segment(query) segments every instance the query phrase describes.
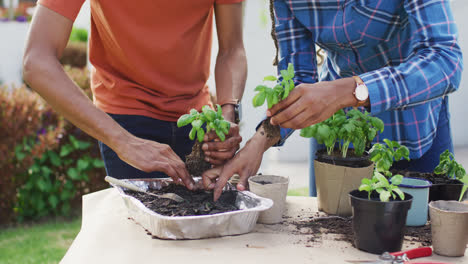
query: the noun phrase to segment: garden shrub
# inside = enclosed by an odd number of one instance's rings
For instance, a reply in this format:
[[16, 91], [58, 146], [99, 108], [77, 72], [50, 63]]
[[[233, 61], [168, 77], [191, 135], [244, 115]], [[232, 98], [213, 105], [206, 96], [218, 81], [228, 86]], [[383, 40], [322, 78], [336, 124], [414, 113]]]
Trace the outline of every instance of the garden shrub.
[[73, 67], [76, 67], [81, 68], [86, 66], [87, 64], [87, 52], [88, 44], [85, 42], [69, 42], [64, 50], [61, 58], [60, 59], [60, 63], [63, 65], [69, 65]]
[[[81, 208], [81, 196], [108, 187], [104, 179], [105, 173], [96, 140], [91, 137], [64, 119], [54, 111], [36, 94], [23, 87], [10, 91], [3, 89], [0, 93], [0, 155], [0, 170], [2, 171], [0, 179], [0, 224], [11, 222], [16, 214], [18, 220], [33, 219], [48, 215], [67, 215], [75, 208]], [[91, 97], [89, 71], [85, 68], [81, 69], [64, 66], [65, 71], [76, 84], [81, 87], [86, 94]]]
[[[34, 162], [34, 157], [38, 157], [48, 150], [58, 146], [59, 139], [64, 130], [65, 123], [63, 119], [56, 116], [51, 109], [38, 95], [29, 91], [26, 87], [12, 88], [10, 89], [4, 86], [0, 90], [0, 169], [1, 173], [0, 182], [0, 223], [5, 223], [11, 221], [13, 217], [13, 207], [16, 201], [17, 190], [26, 180], [23, 174]], [[25, 141], [35, 142], [27, 148], [30, 155], [22, 155], [23, 149], [21, 148], [26, 146]]]

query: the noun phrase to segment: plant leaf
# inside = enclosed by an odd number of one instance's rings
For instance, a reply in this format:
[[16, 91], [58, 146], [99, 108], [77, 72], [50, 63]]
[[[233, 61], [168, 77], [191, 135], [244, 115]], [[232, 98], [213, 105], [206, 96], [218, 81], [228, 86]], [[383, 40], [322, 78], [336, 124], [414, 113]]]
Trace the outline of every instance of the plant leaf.
[[380, 200], [383, 202], [388, 202], [391, 195], [392, 194], [388, 191], [382, 191], [380, 194]]
[[264, 81], [276, 81], [277, 79], [277, 77], [272, 75], [270, 75], [265, 77], [264, 76]]
[[197, 132], [196, 128], [192, 128], [189, 134], [189, 136], [190, 140], [194, 140], [196, 135], [196, 130]]
[[402, 189], [396, 188], [394, 190], [393, 188], [393, 192], [397, 193], [397, 194], [402, 201], [405, 199], [405, 195], [404, 194], [401, 190]]
[[200, 129], [197, 129], [197, 137], [199, 142], [203, 142], [203, 141], [205, 134], [204, 130], [202, 128], [198, 128]]
[[259, 85], [253, 90], [259, 92], [264, 92], [268, 87], [264, 85]]
[[265, 92], [262, 92], [258, 93], [258, 94], [254, 96], [253, 101], [253, 105], [254, 107], [258, 107], [264, 104], [266, 98], [266, 94]]
[[392, 184], [396, 186], [400, 185], [403, 179], [403, 176], [398, 174], [396, 175], [394, 175], [390, 180]]
[[201, 120], [195, 120], [191, 123], [194, 128], [198, 129], [202, 127], [203, 123]]

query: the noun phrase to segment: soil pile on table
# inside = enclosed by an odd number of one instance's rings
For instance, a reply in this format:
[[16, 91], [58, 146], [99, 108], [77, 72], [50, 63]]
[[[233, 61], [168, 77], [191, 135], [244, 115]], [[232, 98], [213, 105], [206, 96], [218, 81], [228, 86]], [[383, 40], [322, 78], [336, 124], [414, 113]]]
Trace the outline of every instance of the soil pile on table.
[[[344, 241], [353, 244], [352, 218], [350, 217], [328, 216], [317, 213], [316, 216], [308, 218], [311, 220], [295, 221], [291, 222], [296, 228], [298, 233], [302, 235], [311, 235], [307, 242], [319, 242], [323, 241], [322, 234], [335, 234], [333, 240], [338, 241]], [[423, 246], [431, 246], [432, 243], [431, 238], [431, 230], [429, 223], [421, 227], [406, 227], [404, 242], [412, 245], [419, 243]]]
[[125, 193], [139, 200], [148, 208], [159, 214], [167, 216], [186, 216], [209, 215], [239, 210], [235, 205], [236, 198], [238, 193], [237, 191], [224, 191], [218, 201], [213, 202], [213, 192], [205, 192], [204, 190], [190, 191], [186, 187], [173, 184], [171, 184], [158, 190], [150, 190], [151, 193], [159, 194], [170, 193], [174, 193], [182, 197], [184, 201], [179, 203], [170, 199], [160, 198], [143, 193], [131, 191], [125, 191]]

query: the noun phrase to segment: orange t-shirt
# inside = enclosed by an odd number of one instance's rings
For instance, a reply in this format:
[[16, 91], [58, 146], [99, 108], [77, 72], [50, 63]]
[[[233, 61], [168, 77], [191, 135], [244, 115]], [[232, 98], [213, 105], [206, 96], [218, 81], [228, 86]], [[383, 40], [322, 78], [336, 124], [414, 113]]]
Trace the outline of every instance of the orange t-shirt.
[[[95, 104], [105, 112], [116, 114], [141, 115], [167, 121], [174, 121], [193, 108], [200, 110], [202, 106], [211, 103], [207, 83], [209, 76], [211, 51], [214, 4], [223, 4], [238, 3], [245, 0], [146, 0], [130, 1], [108, 0], [91, 0], [91, 28], [89, 57], [93, 67], [91, 81]], [[39, 0], [38, 3], [74, 21], [82, 5], [85, 0]]]

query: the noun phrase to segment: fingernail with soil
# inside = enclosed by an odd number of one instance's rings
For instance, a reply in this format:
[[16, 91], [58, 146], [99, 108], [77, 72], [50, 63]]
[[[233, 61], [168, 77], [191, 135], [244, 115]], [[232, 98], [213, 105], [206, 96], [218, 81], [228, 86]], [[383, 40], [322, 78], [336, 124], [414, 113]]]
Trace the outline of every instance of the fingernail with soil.
[[245, 189], [245, 188], [242, 184], [238, 183], [237, 185], [237, 189], [240, 191], [244, 191]]
[[214, 189], [215, 185], [216, 184], [211, 183], [208, 187], [210, 189]]
[[271, 116], [271, 112], [268, 110], [266, 113], [267, 117], [270, 117]]
[[210, 160], [207, 156], [205, 159], [206, 162], [209, 162]]
[[203, 144], [202, 146], [202, 150], [208, 150], [208, 145], [207, 144]]
[[189, 189], [192, 190], [194, 189], [194, 184], [192, 183], [189, 184]]
[[206, 151], [205, 154], [205, 156], [210, 156], [210, 152], [208, 151]]

